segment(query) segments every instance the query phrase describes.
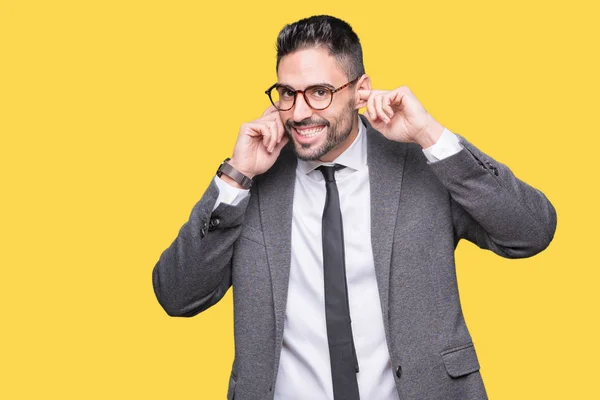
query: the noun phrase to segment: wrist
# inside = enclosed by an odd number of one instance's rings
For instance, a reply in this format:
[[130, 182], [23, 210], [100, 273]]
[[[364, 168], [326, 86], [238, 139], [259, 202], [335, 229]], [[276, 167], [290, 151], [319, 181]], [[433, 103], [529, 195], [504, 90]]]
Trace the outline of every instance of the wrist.
[[241, 171], [234, 165], [233, 166], [229, 157], [222, 162], [217, 171], [216, 175], [220, 178], [226, 183], [233, 187], [240, 189], [250, 189], [252, 182], [252, 178], [248, 177], [245, 173]]
[[247, 189], [245, 188], [234, 180], [228, 176], [224, 174], [221, 174], [221, 175], [219, 178], [226, 183], [231, 186], [238, 189]]
[[444, 128], [441, 124], [430, 116], [429, 117], [429, 121], [417, 138], [416, 138], [415, 142], [419, 144], [423, 149], [433, 146], [438, 141], [441, 136], [443, 132]]
[[232, 157], [228, 160], [228, 164], [230, 165], [240, 172], [246, 176], [251, 179], [253, 179], [256, 174], [249, 171], [240, 165], [242, 163], [237, 162], [237, 160], [233, 157]]

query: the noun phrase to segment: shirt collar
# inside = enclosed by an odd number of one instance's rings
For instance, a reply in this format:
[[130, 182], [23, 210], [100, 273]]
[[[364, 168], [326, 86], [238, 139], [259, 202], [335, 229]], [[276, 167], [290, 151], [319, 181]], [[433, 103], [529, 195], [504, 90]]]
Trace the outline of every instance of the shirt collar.
[[360, 117], [358, 117], [358, 135], [350, 146], [331, 163], [325, 163], [317, 160], [311, 161], [306, 161], [298, 159], [297, 169], [298, 173], [307, 174], [322, 165], [326, 165], [339, 164], [356, 171], [363, 169], [367, 164], [367, 149], [366, 128]]

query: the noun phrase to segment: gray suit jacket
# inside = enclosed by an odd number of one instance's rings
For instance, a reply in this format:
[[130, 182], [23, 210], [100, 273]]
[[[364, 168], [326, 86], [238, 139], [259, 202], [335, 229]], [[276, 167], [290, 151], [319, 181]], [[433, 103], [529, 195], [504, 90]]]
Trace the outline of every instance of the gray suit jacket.
[[[367, 129], [369, 174], [371, 191], [372, 247], [385, 331], [399, 399], [486, 399], [486, 395], [475, 350], [461, 311], [454, 262], [454, 250], [461, 238], [508, 258], [529, 257], [545, 249], [553, 238], [556, 225], [556, 211], [542, 193], [517, 179], [508, 168], [483, 153], [460, 136], [463, 151], [430, 165], [418, 145], [389, 141], [362, 117]], [[153, 271], [153, 285], [158, 300], [169, 315], [191, 317], [216, 304], [233, 284], [234, 291], [234, 321], [235, 353], [227, 399], [246, 400], [272, 399], [281, 351], [291, 255], [291, 226], [296, 157], [288, 144], [270, 170], [256, 178], [249, 196], [236, 206], [222, 204], [212, 212], [219, 191], [213, 181], [193, 209], [188, 222], [183, 225], [176, 239], [163, 253]]]

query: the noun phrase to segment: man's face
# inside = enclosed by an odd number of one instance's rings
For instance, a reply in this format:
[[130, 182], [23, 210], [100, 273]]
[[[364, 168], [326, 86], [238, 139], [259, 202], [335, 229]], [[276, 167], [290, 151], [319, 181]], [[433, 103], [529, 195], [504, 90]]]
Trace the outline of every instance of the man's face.
[[[297, 157], [303, 160], [311, 160], [332, 161], [350, 145], [356, 136], [357, 128], [353, 129], [355, 124], [354, 117], [355, 104], [354, 85], [343, 89], [333, 95], [333, 100], [330, 106], [324, 110], [313, 110], [306, 102], [302, 94], [298, 92], [294, 107], [287, 111], [281, 111], [280, 115], [287, 133], [294, 144], [294, 149]], [[350, 78], [342, 71], [333, 57], [328, 54], [327, 50], [320, 48], [309, 48], [300, 50], [282, 57], [278, 69], [278, 83], [289, 87], [295, 90], [303, 90], [309, 86], [322, 84], [336, 88], [340, 87], [356, 77]]]

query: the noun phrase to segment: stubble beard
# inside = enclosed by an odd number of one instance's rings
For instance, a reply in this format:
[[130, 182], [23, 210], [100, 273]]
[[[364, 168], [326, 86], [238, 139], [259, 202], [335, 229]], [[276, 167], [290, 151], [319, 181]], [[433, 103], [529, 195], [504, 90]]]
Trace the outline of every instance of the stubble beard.
[[[352, 130], [352, 123], [354, 116], [354, 109], [353, 104], [348, 103], [348, 107], [341, 113], [339, 118], [332, 123], [325, 119], [309, 119], [294, 123], [291, 119], [286, 122], [285, 126], [287, 135], [293, 143], [294, 153], [300, 160], [307, 161], [314, 161], [320, 159], [347, 139]], [[300, 144], [295, 141], [291, 128], [298, 126], [307, 126], [309, 125], [324, 125], [327, 130], [327, 135], [324, 141], [320, 145], [306, 144]]]

